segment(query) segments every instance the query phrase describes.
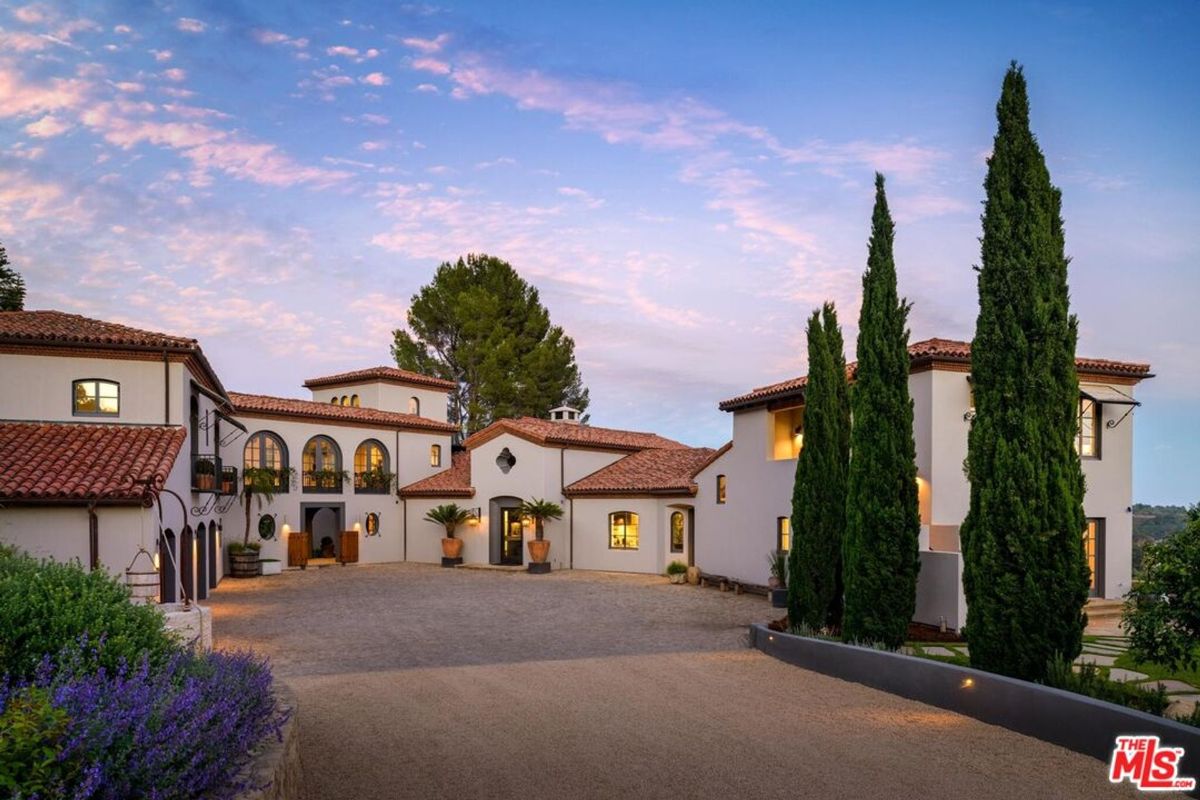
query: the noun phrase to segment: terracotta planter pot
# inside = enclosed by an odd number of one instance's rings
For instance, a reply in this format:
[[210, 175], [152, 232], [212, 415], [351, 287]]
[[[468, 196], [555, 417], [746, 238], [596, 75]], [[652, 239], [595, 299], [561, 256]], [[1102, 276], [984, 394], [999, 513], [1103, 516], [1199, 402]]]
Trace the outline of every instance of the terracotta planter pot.
[[546, 563], [551, 544], [549, 540], [542, 539], [542, 540], [533, 539], [528, 541], [528, 547], [532, 563]]
[[215, 477], [211, 474], [198, 474], [196, 477], [196, 486], [199, 491], [211, 491], [215, 485]]
[[461, 557], [463, 546], [463, 540], [455, 538], [446, 537], [441, 540], [444, 558], [456, 559]]

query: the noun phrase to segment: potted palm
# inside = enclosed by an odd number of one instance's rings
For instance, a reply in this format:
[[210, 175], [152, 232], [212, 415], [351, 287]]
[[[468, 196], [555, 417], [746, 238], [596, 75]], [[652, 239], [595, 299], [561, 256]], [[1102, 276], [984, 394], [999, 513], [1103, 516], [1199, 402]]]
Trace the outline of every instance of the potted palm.
[[244, 470], [243, 478], [242, 501], [245, 507], [245, 530], [242, 542], [232, 542], [229, 547], [231, 576], [239, 578], [254, 577], [260, 574], [259, 553], [262, 543], [250, 541], [252, 504], [256, 499], [260, 511], [264, 504], [272, 502], [280, 480], [290, 480], [293, 469], [279, 470], [252, 467]]
[[786, 585], [788, 552], [781, 550], [776, 550], [768, 553], [768, 561], [770, 572], [768, 584], [772, 606], [776, 608], [787, 608], [787, 590]]
[[561, 519], [564, 513], [562, 507], [555, 503], [541, 499], [534, 499], [523, 501], [520, 511], [523, 518], [534, 522], [535, 538], [527, 543], [532, 561], [528, 566], [528, 571], [535, 574], [548, 573], [550, 569], [550, 565], [547, 559], [551, 543], [544, 539], [544, 521], [549, 520], [556, 520]]
[[442, 541], [443, 558], [441, 563], [445, 567], [452, 567], [462, 563], [463, 540], [455, 537], [456, 530], [462, 525], [475, 519], [475, 515], [468, 509], [460, 507], [456, 504], [451, 503], [437, 506], [429, 510], [424, 517], [425, 520], [442, 526], [446, 534]]

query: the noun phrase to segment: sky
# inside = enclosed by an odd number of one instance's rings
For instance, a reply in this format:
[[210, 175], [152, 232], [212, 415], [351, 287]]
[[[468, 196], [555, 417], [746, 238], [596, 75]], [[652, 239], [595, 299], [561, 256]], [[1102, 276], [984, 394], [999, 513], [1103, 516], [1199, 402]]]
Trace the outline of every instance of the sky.
[[435, 6], [382, 3], [160, 2], [0, 4], [0, 240], [29, 285], [26, 308], [53, 308], [198, 338], [228, 389], [304, 398], [304, 378], [390, 362], [391, 331], [404, 325], [409, 300], [442, 262], [477, 251], [505, 258], [538, 289], [554, 320], [575, 339], [593, 424], [653, 431], [697, 445], [720, 445], [731, 433], [719, 400], [805, 372], [803, 321], [824, 299], [836, 302], [853, 350], [876, 169], [887, 176], [901, 293], [912, 301], [912, 338], [973, 336], [980, 204], [1001, 79], [1011, 59], [1024, 64], [1034, 128], [1063, 197], [1073, 310], [1080, 318], [1079, 355], [1150, 362], [1157, 377], [1140, 385], [1135, 416], [1134, 496], [1143, 503], [1200, 501], [1200, 327], [1193, 321], [1200, 294], [1200, 161], [1195, 144], [1200, 125], [1200, 3], [938, 3], [455, 3]]

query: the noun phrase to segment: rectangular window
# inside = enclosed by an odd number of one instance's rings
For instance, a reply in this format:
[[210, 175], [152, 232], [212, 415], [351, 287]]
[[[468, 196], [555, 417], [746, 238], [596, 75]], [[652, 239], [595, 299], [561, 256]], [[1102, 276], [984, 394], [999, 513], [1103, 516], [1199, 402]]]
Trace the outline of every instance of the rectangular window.
[[1103, 596], [1102, 571], [1105, 520], [1101, 518], [1089, 518], [1086, 522], [1083, 537], [1084, 553], [1090, 576], [1089, 594], [1094, 597]]
[[772, 434], [771, 457], [775, 460], [784, 460], [797, 458], [803, 445], [804, 407], [800, 406], [772, 413]]
[[433, 467], [441, 467], [441, 446], [437, 444], [432, 444], [430, 450], [430, 465]]
[[1076, 449], [1081, 458], [1098, 458], [1100, 453], [1098, 405], [1092, 398], [1081, 398], [1079, 402], [1078, 419], [1078, 427], [1076, 439]]
[[777, 517], [777, 551], [786, 552], [790, 550], [791, 538], [790, 517]]
[[610, 515], [610, 549], [619, 549], [634, 550], [638, 549], [638, 531], [639, 523], [638, 514], [630, 512], [617, 512]]
[[119, 416], [119, 386], [116, 382], [94, 379], [78, 380], [73, 382], [73, 414], [81, 416]]
[[727, 480], [725, 475], [718, 475], [716, 479], [716, 504], [725, 504], [726, 500]]

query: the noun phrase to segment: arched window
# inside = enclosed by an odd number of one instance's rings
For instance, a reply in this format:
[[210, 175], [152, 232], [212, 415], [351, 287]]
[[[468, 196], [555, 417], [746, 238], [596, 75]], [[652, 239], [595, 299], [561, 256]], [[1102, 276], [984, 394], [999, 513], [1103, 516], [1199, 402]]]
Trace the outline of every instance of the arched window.
[[340, 399], [340, 405], [344, 407], [349, 406], [350, 403], [348, 395], [343, 395]]
[[674, 553], [680, 553], [684, 551], [685, 526], [685, 520], [683, 512], [678, 510], [673, 512], [670, 517], [670, 550]]
[[621, 511], [609, 514], [610, 540], [610, 549], [638, 550], [638, 537], [639, 521], [638, 514], [631, 512]]
[[432, 444], [430, 450], [430, 466], [435, 467], [441, 467], [442, 450], [440, 444]]
[[272, 432], [259, 431], [249, 436], [244, 449], [243, 476], [247, 470], [256, 469], [272, 470], [276, 473], [275, 492], [286, 493], [288, 489], [287, 471], [288, 465], [287, 451], [282, 439]]
[[360, 398], [358, 394], [353, 394], [350, 399], [350, 403], [351, 407], [361, 407]]
[[727, 479], [725, 475], [721, 474], [716, 476], [716, 504], [726, 504], [727, 488]]
[[419, 397], [413, 396], [409, 398], [408, 409], [408, 413], [414, 415], [420, 415], [420, 402]]
[[335, 395], [330, 400], [331, 404], [335, 405], [339, 405], [340, 403], [339, 398]]
[[343, 480], [340, 450], [331, 438], [322, 435], [312, 437], [305, 446], [303, 453], [303, 492], [315, 492], [341, 493]]
[[356, 493], [387, 493], [390, 487], [392, 477], [389, 471], [388, 454], [385, 447], [377, 440], [369, 439], [362, 442], [356, 449], [354, 459], [354, 484]]
[[73, 397], [73, 415], [80, 416], [119, 416], [119, 384], [112, 381], [96, 379], [74, 380], [72, 385]]

